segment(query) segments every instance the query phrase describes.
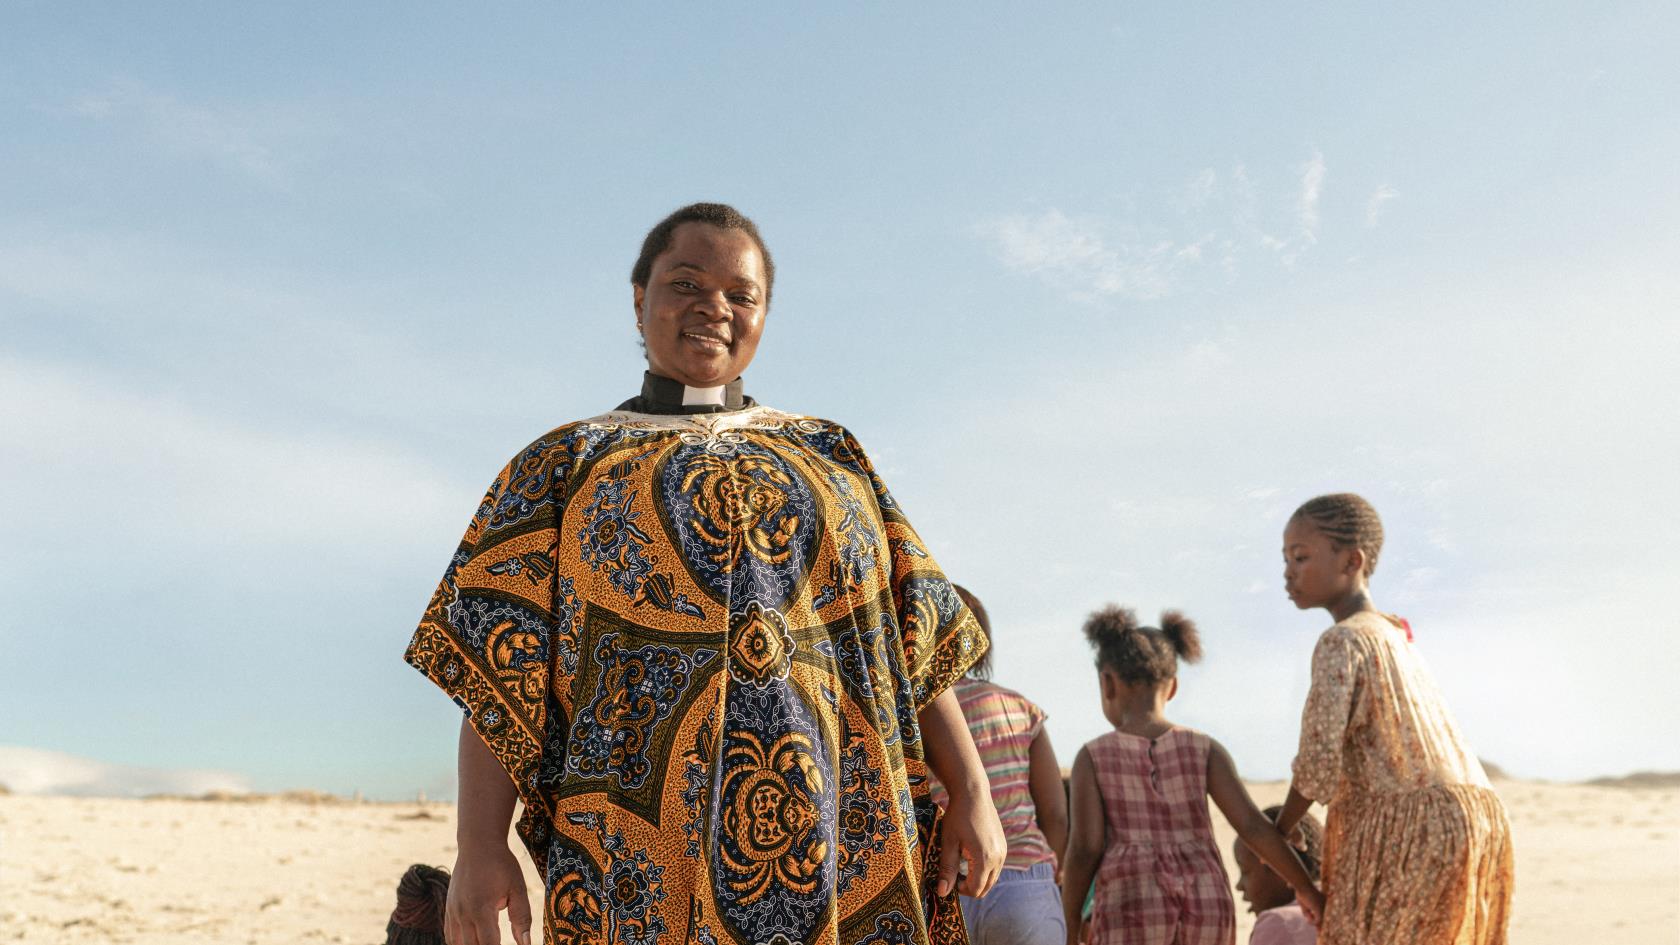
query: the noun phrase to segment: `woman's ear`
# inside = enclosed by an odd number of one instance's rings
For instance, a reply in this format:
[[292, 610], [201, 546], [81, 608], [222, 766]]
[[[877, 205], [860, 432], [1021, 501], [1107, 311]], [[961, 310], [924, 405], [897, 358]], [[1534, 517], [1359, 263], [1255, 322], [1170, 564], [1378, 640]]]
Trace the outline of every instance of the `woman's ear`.
[[642, 312], [645, 295], [645, 287], [640, 285], [633, 285], [633, 307], [636, 318], [636, 324], [639, 330], [643, 324], [643, 319]]

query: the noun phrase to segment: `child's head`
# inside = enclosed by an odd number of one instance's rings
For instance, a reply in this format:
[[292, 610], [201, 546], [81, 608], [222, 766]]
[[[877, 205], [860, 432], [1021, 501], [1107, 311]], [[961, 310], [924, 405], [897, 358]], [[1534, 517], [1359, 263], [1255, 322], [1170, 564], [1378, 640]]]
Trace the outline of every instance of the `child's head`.
[[[1250, 912], [1255, 913], [1287, 905], [1295, 900], [1295, 894], [1287, 882], [1260, 859], [1239, 838], [1234, 843], [1234, 857], [1239, 876], [1236, 888], [1248, 904]], [[1319, 881], [1323, 830], [1317, 820], [1308, 812], [1287, 839], [1299, 856], [1308, 874], [1315, 883]], [[1283, 808], [1275, 805], [1264, 810], [1264, 814], [1275, 823]]]
[[967, 675], [972, 678], [990, 681], [992, 673], [993, 638], [987, 613], [979, 599], [963, 586], [953, 583], [953, 589], [973, 614], [984, 636], [987, 645], [982, 654], [969, 670]]
[[1288, 595], [1300, 610], [1324, 607], [1354, 591], [1364, 589], [1377, 564], [1383, 541], [1383, 527], [1375, 509], [1363, 498], [1350, 492], [1320, 496], [1305, 503], [1291, 516], [1284, 533], [1285, 584]]
[[1198, 632], [1193, 622], [1177, 611], [1163, 612], [1160, 628], [1140, 626], [1132, 609], [1110, 605], [1090, 615], [1084, 625], [1084, 632], [1096, 653], [1095, 662], [1102, 680], [1104, 709], [1112, 723], [1118, 724], [1115, 715], [1120, 700], [1130, 691], [1156, 691], [1169, 700], [1176, 691], [1176, 677], [1179, 658], [1192, 663], [1200, 660], [1201, 648]]

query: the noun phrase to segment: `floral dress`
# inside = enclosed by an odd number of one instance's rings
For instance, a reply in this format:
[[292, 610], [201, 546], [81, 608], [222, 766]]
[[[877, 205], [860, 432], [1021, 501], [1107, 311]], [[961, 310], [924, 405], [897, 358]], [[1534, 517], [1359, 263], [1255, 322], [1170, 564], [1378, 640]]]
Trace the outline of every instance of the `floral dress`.
[[732, 411], [691, 416], [617, 411], [555, 429], [516, 455], [488, 490], [412, 639], [405, 658], [455, 699], [513, 780], [525, 808], [517, 828], [546, 884], [543, 933], [548, 943], [755, 945], [941, 945], [966, 941], [954, 896], [933, 898], [938, 812], [931, 802], [917, 713], [972, 664], [985, 645], [970, 615], [849, 432], [834, 423], [751, 405]]
[[1301, 794], [1328, 804], [1324, 873], [1327, 906], [1318, 938], [1323, 945], [1502, 945], [1505, 941], [1513, 883], [1513, 860], [1508, 819], [1480, 764], [1466, 744], [1403, 624], [1372, 612], [1362, 612], [1330, 628], [1321, 637], [1313, 654], [1311, 690], [1304, 710], [1299, 751], [1293, 765], [1294, 785]]

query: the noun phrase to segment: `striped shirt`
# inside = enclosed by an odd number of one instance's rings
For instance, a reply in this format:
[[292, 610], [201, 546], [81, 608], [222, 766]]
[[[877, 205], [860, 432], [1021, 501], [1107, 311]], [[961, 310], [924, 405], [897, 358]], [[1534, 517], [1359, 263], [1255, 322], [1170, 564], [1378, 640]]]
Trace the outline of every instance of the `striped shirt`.
[[[983, 764], [1008, 845], [1005, 869], [1026, 869], [1041, 862], [1055, 862], [1055, 855], [1037, 822], [1036, 808], [1030, 791], [1029, 764], [1031, 743], [1040, 733], [1046, 716], [1042, 709], [1018, 693], [989, 682], [965, 677], [952, 684]], [[943, 807], [949, 802], [942, 785], [934, 784], [934, 799]]]

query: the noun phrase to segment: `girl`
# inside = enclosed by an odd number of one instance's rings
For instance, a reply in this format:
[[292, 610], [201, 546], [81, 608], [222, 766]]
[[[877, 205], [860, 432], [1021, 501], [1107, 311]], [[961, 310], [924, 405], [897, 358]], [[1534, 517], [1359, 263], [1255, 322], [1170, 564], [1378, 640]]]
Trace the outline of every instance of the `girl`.
[[1097, 881], [1090, 939], [1092, 945], [1234, 945], [1236, 913], [1223, 863], [1212, 837], [1207, 800], [1210, 796], [1241, 837], [1296, 890], [1305, 908], [1316, 914], [1323, 900], [1294, 851], [1248, 796], [1225, 749], [1203, 733], [1174, 725], [1163, 716], [1164, 705], [1177, 693], [1177, 658], [1195, 662], [1202, 652], [1194, 624], [1174, 611], [1163, 615], [1161, 628], [1139, 627], [1131, 610], [1111, 606], [1089, 617], [1083, 630], [1096, 651], [1104, 715], [1116, 730], [1087, 743], [1077, 755], [1072, 772], [1072, 812], [1063, 888], [1063, 905], [1069, 931], [1078, 929], [1081, 904], [1095, 872]]
[[[1240, 839], [1234, 843], [1233, 858], [1239, 877], [1235, 887], [1256, 917], [1247, 945], [1316, 945], [1317, 931], [1305, 915], [1292, 890], [1278, 874], [1258, 859]], [[1311, 814], [1306, 814], [1289, 838], [1309, 875], [1317, 882], [1322, 848], [1322, 827]], [[1282, 805], [1273, 805], [1262, 812], [1271, 820], [1281, 815]]]
[[[966, 676], [952, 684], [984, 767], [1007, 844], [1007, 855], [995, 886], [983, 897], [961, 896], [962, 910], [971, 945], [1062, 945], [1065, 939], [1060, 893], [1056, 885], [1056, 864], [1066, 840], [1068, 822], [1060, 769], [1044, 723], [1044, 710], [1020, 694], [991, 681], [993, 647], [988, 647]], [[952, 586], [974, 615], [989, 642], [993, 639], [987, 613], [981, 602], [963, 586]], [[947, 802], [943, 786], [936, 783], [932, 794], [941, 807]]]
[[1288, 833], [1315, 799], [1329, 804], [1324, 871], [1328, 901], [1318, 940], [1325, 945], [1504, 945], [1513, 876], [1509, 822], [1481, 766], [1464, 741], [1411, 640], [1411, 629], [1402, 619], [1377, 612], [1367, 588], [1384, 539], [1380, 519], [1368, 502], [1353, 494], [1316, 497], [1296, 510], [1284, 533], [1286, 593], [1299, 609], [1326, 608], [1337, 622], [1317, 641], [1291, 788], [1277, 827]]

